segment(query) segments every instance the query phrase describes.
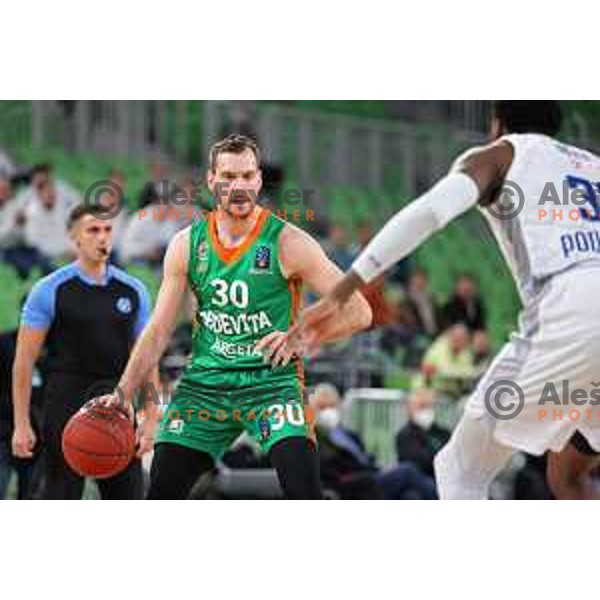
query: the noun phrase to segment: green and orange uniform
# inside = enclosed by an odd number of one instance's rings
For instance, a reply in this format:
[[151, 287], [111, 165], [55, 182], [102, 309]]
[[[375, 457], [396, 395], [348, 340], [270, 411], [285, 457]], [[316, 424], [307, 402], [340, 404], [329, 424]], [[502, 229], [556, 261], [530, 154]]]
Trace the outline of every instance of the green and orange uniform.
[[156, 442], [175, 443], [210, 454], [215, 459], [219, 459], [237, 437], [245, 430], [257, 441], [265, 453], [281, 439], [295, 436], [312, 437], [311, 420], [304, 404], [304, 376], [302, 358], [295, 358], [286, 366], [272, 368], [255, 347], [258, 341], [274, 330], [287, 331], [296, 318], [300, 303], [300, 282], [297, 278], [286, 279], [280, 269], [278, 247], [279, 236], [287, 223], [263, 208], [255, 225], [241, 246], [229, 249], [223, 247], [218, 238], [216, 225], [217, 213], [213, 211], [206, 218], [195, 221], [190, 230], [190, 250], [188, 266], [188, 282], [197, 300], [197, 310], [194, 321], [192, 358], [168, 406], [164, 408]]

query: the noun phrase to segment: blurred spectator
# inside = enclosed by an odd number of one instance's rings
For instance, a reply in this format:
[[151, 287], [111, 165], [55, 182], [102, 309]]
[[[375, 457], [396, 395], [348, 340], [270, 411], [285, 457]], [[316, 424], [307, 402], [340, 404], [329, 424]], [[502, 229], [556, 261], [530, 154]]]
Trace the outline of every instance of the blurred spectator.
[[120, 258], [125, 263], [134, 261], [148, 263], [154, 266], [159, 265], [169, 241], [172, 230], [168, 220], [168, 211], [169, 207], [162, 204], [157, 200], [152, 204], [133, 213], [128, 219], [123, 232], [120, 245], [118, 249]]
[[0, 150], [0, 175], [10, 179], [14, 175], [16, 171], [12, 161], [9, 157], [4, 151]]
[[470, 346], [470, 334], [465, 325], [457, 324], [438, 337], [426, 353], [422, 365], [422, 374], [417, 380], [417, 387], [427, 387], [429, 383], [435, 389], [453, 396], [460, 396], [470, 388], [474, 379], [478, 373], [474, 363], [473, 353]]
[[25, 242], [25, 223], [26, 219], [23, 201], [13, 196], [10, 180], [0, 174], [0, 259], [14, 267], [21, 278], [26, 279], [33, 268], [38, 267], [44, 275], [53, 270], [53, 266], [48, 259], [35, 248], [28, 247]]
[[343, 226], [335, 224], [331, 224], [328, 231], [328, 237], [324, 243], [324, 248], [329, 257], [345, 272], [349, 269], [353, 261], [353, 255], [349, 247], [347, 235], [347, 231]]
[[473, 331], [471, 344], [474, 360], [474, 365], [479, 370], [480, 374], [488, 368], [491, 358], [491, 350], [489, 337], [486, 331], [482, 330]]
[[322, 480], [324, 488], [335, 491], [343, 499], [381, 499], [384, 494], [374, 478], [377, 472], [373, 457], [367, 453], [360, 438], [354, 433], [341, 425], [341, 400], [337, 389], [327, 382], [317, 385], [309, 397], [309, 402], [316, 415], [316, 428]]
[[0, 173], [0, 249], [11, 248], [22, 244], [24, 237], [23, 227], [24, 223], [24, 216], [21, 203], [13, 196], [11, 183], [9, 178]]
[[70, 256], [72, 251], [66, 230], [66, 223], [69, 212], [79, 201], [78, 195], [73, 188], [63, 181], [55, 181], [52, 164], [36, 164], [31, 171], [31, 185], [18, 196], [18, 200], [23, 203], [25, 216], [25, 245], [38, 251], [43, 259], [56, 259]]
[[438, 319], [439, 308], [433, 296], [427, 287], [429, 282], [427, 272], [423, 269], [417, 267], [410, 278], [407, 295], [407, 304], [414, 316], [418, 332], [433, 338], [438, 334], [439, 330]]
[[60, 201], [52, 179], [45, 180], [38, 186], [32, 200], [25, 208], [25, 241], [27, 246], [37, 249], [42, 255], [50, 259], [61, 259], [69, 256], [73, 253], [70, 240], [68, 236], [66, 224], [72, 206], [69, 199], [64, 198]]
[[386, 291], [385, 297], [389, 308], [390, 321], [384, 328], [381, 340], [381, 347], [385, 351], [393, 358], [396, 356], [399, 349], [405, 349], [409, 354], [417, 336], [417, 329], [416, 320], [413, 313], [409, 308], [403, 293], [401, 289], [389, 287]]
[[443, 323], [446, 328], [457, 323], [462, 323], [468, 327], [470, 331], [486, 329], [485, 316], [485, 310], [477, 288], [477, 284], [472, 276], [465, 274], [459, 277], [456, 284], [454, 293], [442, 309], [442, 317]]
[[450, 432], [435, 423], [435, 413], [433, 391], [421, 388], [412, 392], [408, 401], [409, 422], [399, 431], [396, 437], [396, 447], [398, 462], [403, 463], [411, 463], [416, 466], [421, 474], [428, 478], [428, 483], [423, 482], [426, 487], [433, 484], [434, 473], [433, 466], [433, 460], [437, 452], [446, 444], [450, 437]]
[[327, 489], [335, 491], [341, 499], [436, 499], [435, 486], [431, 479], [422, 475], [416, 466], [408, 462], [399, 464], [389, 469], [382, 470], [376, 464], [373, 456], [366, 451], [362, 441], [358, 435], [341, 424], [341, 401], [337, 388], [327, 383], [317, 385], [308, 400], [316, 415], [318, 447], [323, 485]]
[[33, 166], [30, 173], [30, 185], [19, 194], [19, 199], [28, 207], [33, 204], [37, 204], [41, 199], [39, 195], [49, 188], [56, 201], [67, 213], [77, 204], [81, 201], [79, 193], [65, 181], [55, 179], [53, 166], [48, 163], [41, 163]]
[[166, 163], [160, 159], [155, 159], [150, 162], [149, 168], [150, 180], [146, 182], [138, 198], [138, 208], [144, 208], [159, 201], [168, 201], [172, 189], [172, 185], [168, 178], [168, 168]]

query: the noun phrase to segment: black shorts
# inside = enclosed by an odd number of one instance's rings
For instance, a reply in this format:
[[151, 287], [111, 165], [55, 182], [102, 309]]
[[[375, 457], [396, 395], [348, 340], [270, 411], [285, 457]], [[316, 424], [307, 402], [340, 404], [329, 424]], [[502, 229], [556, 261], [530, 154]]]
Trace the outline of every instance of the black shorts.
[[[91, 398], [112, 391], [117, 383], [116, 378], [101, 378], [92, 376], [66, 373], [54, 373], [49, 376], [45, 390], [41, 434], [43, 469], [42, 497], [48, 499], [80, 499], [83, 492], [84, 478], [73, 472], [65, 462], [62, 451], [62, 432], [70, 417], [76, 412]], [[135, 458], [126, 470], [114, 477], [97, 481], [100, 492], [103, 499], [141, 499], [143, 495], [143, 486], [141, 461]]]

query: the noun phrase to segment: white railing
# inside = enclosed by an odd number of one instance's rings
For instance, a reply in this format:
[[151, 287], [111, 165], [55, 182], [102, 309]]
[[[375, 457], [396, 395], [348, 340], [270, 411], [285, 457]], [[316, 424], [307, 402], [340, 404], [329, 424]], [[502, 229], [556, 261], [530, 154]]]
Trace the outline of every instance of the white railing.
[[347, 391], [344, 397], [343, 408], [343, 423], [350, 429], [358, 434], [364, 442], [367, 451], [375, 455], [380, 466], [388, 467], [396, 462], [395, 436], [408, 420], [406, 405], [408, 394], [405, 390], [370, 388], [355, 388]]
[[305, 187], [346, 186], [374, 189], [386, 188], [412, 195], [445, 170], [458, 151], [482, 139], [480, 134], [439, 125], [433, 126], [409, 124], [394, 120], [369, 119], [321, 113], [274, 103], [218, 101], [191, 102], [181, 101], [84, 101], [72, 102], [34, 101], [33, 105], [31, 139], [34, 146], [60, 146], [69, 151], [141, 158], [154, 154], [162, 155], [181, 165], [203, 165], [208, 146], [225, 134], [236, 131], [256, 134], [267, 162], [284, 166], [287, 178]]
[[[397, 462], [397, 456], [395, 444], [397, 433], [407, 424], [409, 417], [407, 406], [410, 390], [379, 388], [353, 388], [348, 390], [344, 396], [342, 415], [342, 423], [360, 436], [363, 441], [368, 452], [376, 456], [378, 465], [385, 467], [391, 466]], [[435, 410], [437, 424], [449, 430], [453, 429], [457, 423], [463, 410], [464, 398], [461, 402], [440, 394], [436, 394]]]
[[[490, 104], [483, 101], [413, 102], [394, 102], [389, 109], [399, 117], [393, 120], [346, 116], [309, 110], [275, 102], [196, 101], [33, 101], [32, 106], [30, 139], [34, 146], [57, 145], [73, 152], [86, 151], [113, 156], [130, 156], [139, 159], [154, 154], [161, 155], [182, 166], [204, 166], [208, 147], [227, 133], [238, 131], [255, 134], [263, 150], [266, 162], [284, 166], [287, 179], [301, 186], [321, 190], [328, 186], [345, 186], [374, 190], [387, 189], [410, 198], [421, 191], [444, 172], [460, 151], [485, 139], [482, 125], [489, 118]], [[571, 118], [568, 127], [571, 139], [589, 145], [589, 132], [585, 125]]]

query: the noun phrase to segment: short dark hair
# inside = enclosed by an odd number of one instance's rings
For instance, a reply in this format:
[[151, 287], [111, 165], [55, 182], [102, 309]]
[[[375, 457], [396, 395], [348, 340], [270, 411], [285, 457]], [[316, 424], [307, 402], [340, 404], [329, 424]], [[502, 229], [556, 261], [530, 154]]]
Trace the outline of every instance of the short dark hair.
[[212, 145], [209, 154], [209, 169], [214, 172], [219, 154], [226, 153], [240, 154], [249, 149], [254, 153], [258, 165], [260, 165], [260, 151], [256, 142], [252, 139], [244, 135], [238, 134], [231, 134]]
[[107, 209], [98, 205], [79, 204], [73, 208], [69, 214], [67, 221], [67, 229], [71, 230], [80, 219], [87, 215], [97, 216], [109, 213]]
[[557, 136], [562, 124], [562, 110], [558, 100], [525, 101], [503, 100], [505, 101], [494, 101], [493, 114], [502, 124], [508, 133], [538, 133], [553, 136]]
[[31, 169], [30, 173], [31, 177], [37, 174], [45, 174], [50, 175], [53, 171], [53, 165], [49, 163], [36, 163]]

